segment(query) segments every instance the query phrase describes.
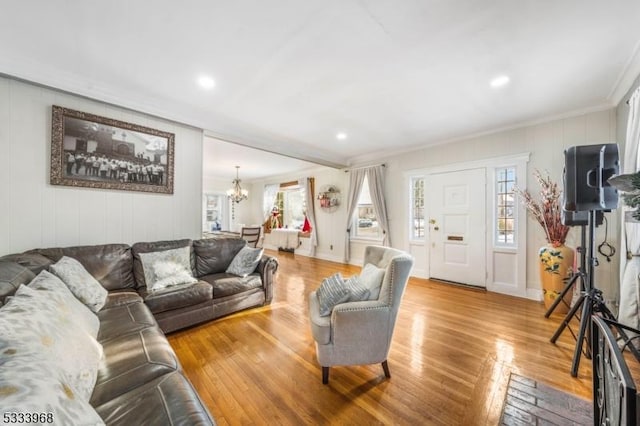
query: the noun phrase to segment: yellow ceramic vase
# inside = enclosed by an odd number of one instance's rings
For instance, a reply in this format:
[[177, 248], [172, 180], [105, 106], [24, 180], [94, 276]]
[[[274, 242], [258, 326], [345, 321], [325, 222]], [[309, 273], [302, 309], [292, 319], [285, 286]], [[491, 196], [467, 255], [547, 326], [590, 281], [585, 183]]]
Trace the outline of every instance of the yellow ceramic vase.
[[[540, 261], [539, 268], [545, 308], [549, 308], [560, 295], [566, 284], [570, 279], [573, 273], [574, 257], [574, 249], [562, 245], [555, 247], [549, 244], [539, 249], [539, 257]], [[573, 291], [568, 291], [564, 298], [564, 303], [559, 303], [553, 312], [561, 314], [567, 313], [573, 296]]]

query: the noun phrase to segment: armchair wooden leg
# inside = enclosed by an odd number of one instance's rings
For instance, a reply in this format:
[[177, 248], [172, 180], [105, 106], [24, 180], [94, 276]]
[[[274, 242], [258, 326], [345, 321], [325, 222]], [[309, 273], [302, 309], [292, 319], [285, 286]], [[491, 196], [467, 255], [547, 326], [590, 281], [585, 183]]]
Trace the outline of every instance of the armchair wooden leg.
[[382, 365], [384, 372], [386, 378], [391, 378], [387, 360], [386, 360], [382, 362]]
[[328, 384], [329, 374], [329, 368], [331, 367], [324, 367], [323, 365], [322, 370], [322, 383], [324, 384]]

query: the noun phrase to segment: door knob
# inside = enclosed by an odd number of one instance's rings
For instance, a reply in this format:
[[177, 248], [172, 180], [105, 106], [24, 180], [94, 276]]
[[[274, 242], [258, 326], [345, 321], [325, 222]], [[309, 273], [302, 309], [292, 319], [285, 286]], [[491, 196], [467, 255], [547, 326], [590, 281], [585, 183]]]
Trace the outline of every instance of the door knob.
[[438, 225], [437, 227], [436, 225], [433, 229], [436, 231], [440, 230], [439, 229]]

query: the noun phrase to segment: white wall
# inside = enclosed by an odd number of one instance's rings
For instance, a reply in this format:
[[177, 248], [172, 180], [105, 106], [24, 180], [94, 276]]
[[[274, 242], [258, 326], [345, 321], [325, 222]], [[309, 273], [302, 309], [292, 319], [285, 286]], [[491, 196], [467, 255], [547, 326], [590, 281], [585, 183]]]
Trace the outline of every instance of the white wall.
[[[410, 170], [436, 168], [448, 165], [527, 153], [531, 153], [527, 173], [530, 189], [536, 193], [538, 189], [531, 176], [534, 170], [547, 171], [561, 186], [564, 163], [563, 150], [569, 146], [616, 142], [616, 113], [614, 109], [610, 109], [476, 137], [454, 143], [428, 147], [420, 150], [394, 155], [370, 163], [385, 162], [386, 166], [386, 192], [392, 244], [396, 248], [409, 250], [408, 227], [408, 192], [405, 173]], [[316, 206], [317, 227], [319, 231], [316, 257], [341, 262], [344, 258], [344, 233], [346, 222], [346, 196], [348, 189], [348, 172], [322, 167], [305, 173], [316, 178], [316, 192], [329, 183], [335, 185], [341, 190], [342, 204], [338, 210], [332, 213], [325, 212]], [[537, 251], [545, 242], [544, 235], [539, 225], [529, 216], [527, 220], [526, 289], [530, 297], [540, 294]], [[263, 219], [258, 215], [262, 210], [262, 192], [265, 184], [284, 182], [300, 178], [300, 175], [284, 175], [261, 181], [251, 182], [249, 204], [241, 203], [242, 217], [247, 223], [262, 223]], [[607, 300], [618, 300], [618, 253], [609, 264], [604, 257], [599, 256], [600, 265], [596, 270], [596, 285], [604, 291]], [[361, 264], [366, 242], [352, 242], [350, 263]], [[615, 214], [606, 214], [609, 221], [609, 243], [618, 246], [617, 219]], [[579, 240], [579, 228], [569, 233], [568, 246], [577, 247]], [[416, 268], [420, 269], [429, 260], [416, 251]], [[603, 241], [605, 226], [600, 226], [597, 231], [598, 244]]]
[[[335, 211], [328, 212], [320, 208], [316, 199], [315, 202], [316, 226], [318, 232], [318, 245], [316, 249], [316, 257], [341, 263], [344, 259], [344, 240], [346, 221], [346, 194], [348, 182], [348, 175], [344, 171], [326, 167], [320, 167], [301, 173], [271, 177], [265, 180], [258, 180], [251, 182], [249, 199], [250, 203], [242, 206], [244, 215], [248, 223], [261, 223], [265, 220], [261, 217], [263, 198], [264, 185], [291, 181], [306, 177], [315, 177], [315, 196], [324, 186], [335, 185], [341, 192], [341, 203]], [[261, 195], [252, 198], [253, 193]]]
[[[202, 214], [201, 202], [202, 192], [202, 131], [197, 129], [99, 102], [6, 78], [0, 78], [0, 256], [33, 248], [108, 243], [127, 243], [182, 238], [199, 238]], [[49, 173], [51, 130], [51, 105], [57, 105], [175, 133], [175, 174], [173, 195], [54, 186], [49, 184]]]
[[[393, 246], [407, 251], [409, 244], [406, 223], [408, 216], [407, 192], [405, 188], [404, 172], [408, 170], [437, 167], [445, 165], [531, 152], [530, 161], [528, 165], [529, 186], [534, 193], [539, 190], [531, 178], [533, 170], [548, 171], [553, 179], [561, 185], [564, 163], [563, 150], [569, 146], [616, 142], [616, 114], [614, 109], [610, 109], [505, 131], [388, 157], [384, 160], [387, 165], [386, 194]], [[527, 289], [536, 292], [539, 288], [537, 251], [545, 242], [543, 233], [539, 225], [529, 217], [527, 224]], [[596, 271], [596, 283], [604, 292], [607, 299], [617, 299], [617, 274], [618, 254], [610, 264], [600, 256], [600, 265]], [[617, 246], [617, 219], [615, 214], [607, 214], [609, 221], [609, 238], [612, 245]], [[568, 244], [576, 248], [580, 230], [575, 229], [570, 232]], [[605, 226], [598, 228], [598, 244], [602, 241]], [[426, 258], [416, 260], [425, 262]]]

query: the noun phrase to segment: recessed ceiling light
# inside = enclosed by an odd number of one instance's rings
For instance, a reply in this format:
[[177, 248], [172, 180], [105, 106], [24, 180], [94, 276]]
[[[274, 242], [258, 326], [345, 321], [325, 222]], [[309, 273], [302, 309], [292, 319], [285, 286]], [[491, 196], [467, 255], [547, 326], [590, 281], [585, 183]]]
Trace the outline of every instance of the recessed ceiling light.
[[339, 140], [345, 140], [347, 138], [347, 134], [343, 132], [340, 132], [336, 134], [336, 138]]
[[509, 83], [510, 79], [507, 75], [500, 75], [491, 80], [490, 85], [495, 88], [502, 87]]
[[203, 88], [208, 90], [212, 89], [215, 85], [215, 81], [211, 77], [203, 75], [197, 79], [198, 84]]

